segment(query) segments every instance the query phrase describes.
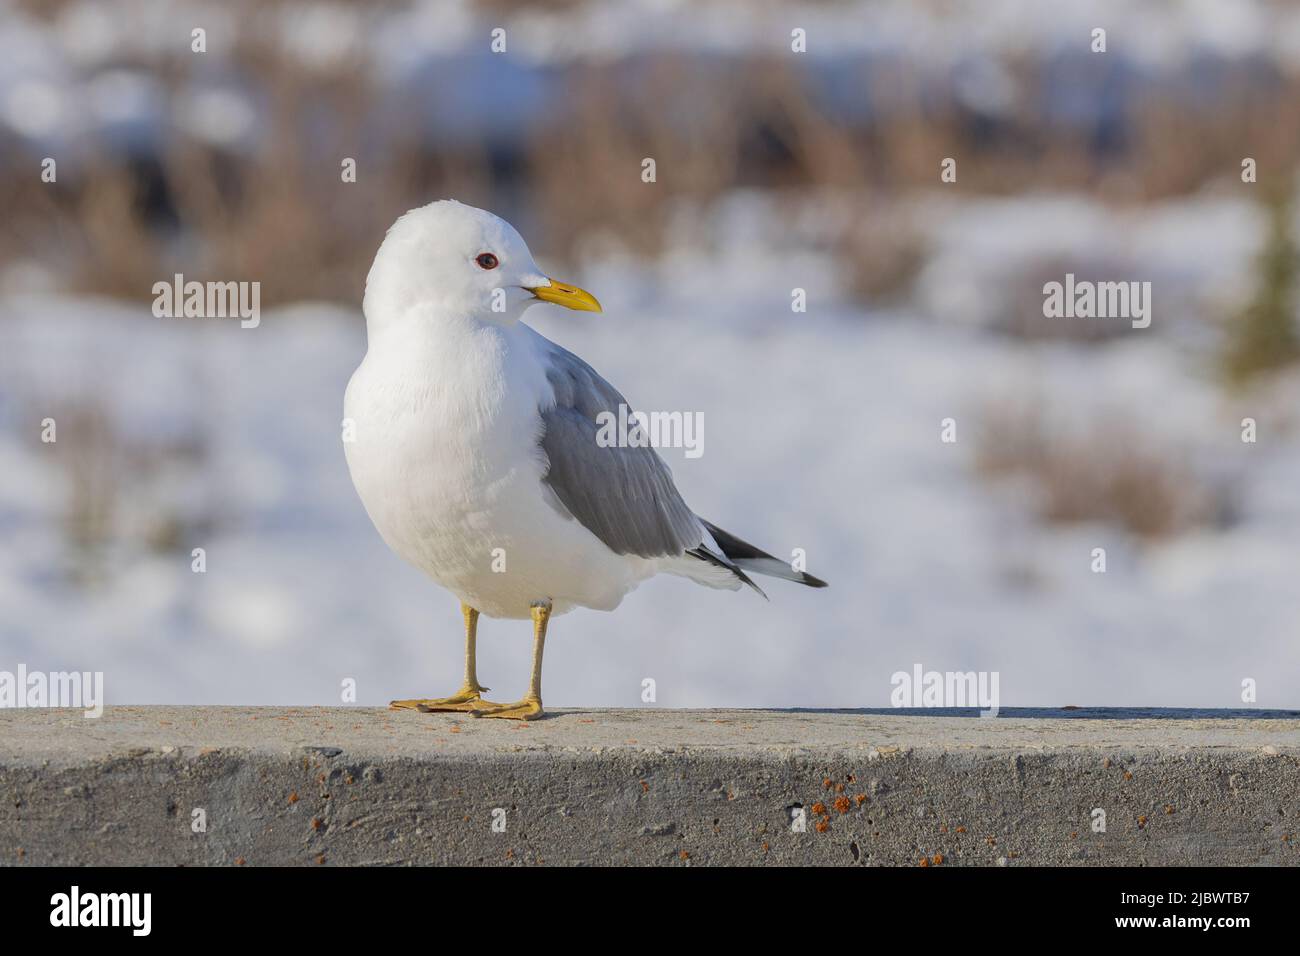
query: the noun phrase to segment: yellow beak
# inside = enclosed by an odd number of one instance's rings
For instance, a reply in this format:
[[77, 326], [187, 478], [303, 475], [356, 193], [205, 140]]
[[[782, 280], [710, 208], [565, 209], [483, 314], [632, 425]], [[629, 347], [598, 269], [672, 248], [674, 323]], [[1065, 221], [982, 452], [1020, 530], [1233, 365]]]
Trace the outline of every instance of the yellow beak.
[[579, 311], [599, 312], [603, 311], [597, 299], [588, 292], [578, 287], [552, 279], [549, 286], [541, 286], [529, 289], [538, 299], [560, 305], [566, 308]]

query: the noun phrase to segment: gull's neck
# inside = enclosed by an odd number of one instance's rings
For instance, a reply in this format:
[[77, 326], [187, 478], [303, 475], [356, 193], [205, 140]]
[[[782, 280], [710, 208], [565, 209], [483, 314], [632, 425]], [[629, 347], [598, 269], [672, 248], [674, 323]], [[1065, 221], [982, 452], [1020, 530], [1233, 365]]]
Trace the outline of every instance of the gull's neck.
[[518, 322], [501, 321], [505, 316], [492, 316], [498, 321], [493, 321], [470, 310], [459, 310], [426, 303], [410, 307], [395, 313], [388, 313], [366, 310], [368, 344], [371, 348], [378, 346], [415, 347], [423, 343], [434, 345], [461, 340], [494, 328], [509, 332]]

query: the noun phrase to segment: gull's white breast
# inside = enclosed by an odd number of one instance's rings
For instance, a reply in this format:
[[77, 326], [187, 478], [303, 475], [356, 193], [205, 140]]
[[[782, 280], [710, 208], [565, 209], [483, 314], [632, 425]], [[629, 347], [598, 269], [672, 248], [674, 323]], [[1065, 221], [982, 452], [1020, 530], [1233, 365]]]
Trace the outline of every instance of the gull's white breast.
[[550, 599], [559, 614], [577, 605], [611, 610], [638, 582], [658, 570], [654, 561], [615, 554], [561, 507], [543, 481], [546, 465], [539, 443], [541, 424], [539, 408], [551, 401], [552, 391], [545, 374], [545, 339], [522, 324], [504, 327], [473, 321], [434, 321], [412, 314], [373, 338], [346, 391], [344, 415], [352, 421], [354, 440], [344, 442], [349, 469], [365, 509], [388, 546], [478, 611], [493, 617], [528, 618], [533, 602]]

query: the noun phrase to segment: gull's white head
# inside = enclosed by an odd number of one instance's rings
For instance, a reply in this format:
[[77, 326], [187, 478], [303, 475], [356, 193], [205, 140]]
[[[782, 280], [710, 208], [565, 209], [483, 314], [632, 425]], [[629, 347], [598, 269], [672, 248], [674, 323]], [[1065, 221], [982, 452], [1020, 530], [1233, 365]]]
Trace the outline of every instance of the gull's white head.
[[363, 305], [369, 327], [399, 319], [415, 309], [433, 309], [445, 314], [471, 317], [498, 324], [514, 324], [528, 306], [543, 300], [581, 311], [602, 311], [596, 299], [580, 288], [548, 278], [538, 267], [521, 235], [507, 222], [488, 212], [447, 199], [408, 211], [390, 227], [368, 274]]

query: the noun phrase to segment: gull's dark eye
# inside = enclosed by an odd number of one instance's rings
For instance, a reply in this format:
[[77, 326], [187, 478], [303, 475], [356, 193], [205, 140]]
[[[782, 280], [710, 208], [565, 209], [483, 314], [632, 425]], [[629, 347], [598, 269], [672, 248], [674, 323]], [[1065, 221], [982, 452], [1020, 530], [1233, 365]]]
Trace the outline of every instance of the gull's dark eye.
[[496, 268], [500, 264], [498, 259], [493, 253], [482, 253], [476, 257], [476, 261], [479, 266], [485, 270], [491, 270]]

